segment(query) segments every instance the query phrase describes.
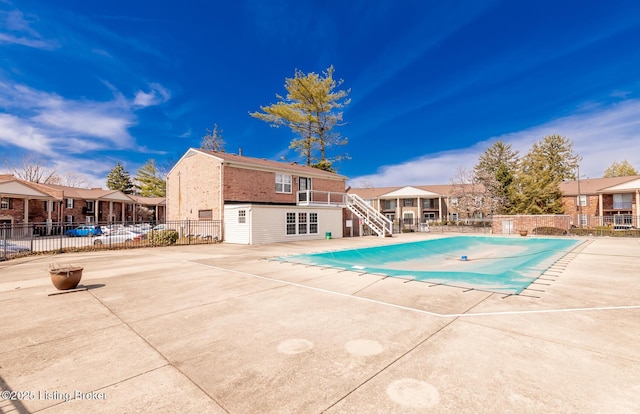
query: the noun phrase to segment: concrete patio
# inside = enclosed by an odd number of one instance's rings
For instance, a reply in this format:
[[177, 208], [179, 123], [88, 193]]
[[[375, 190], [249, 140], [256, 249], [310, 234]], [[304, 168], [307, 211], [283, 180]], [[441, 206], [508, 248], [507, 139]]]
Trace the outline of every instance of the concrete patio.
[[[608, 238], [588, 240], [546, 274], [522, 296], [509, 296], [371, 275], [267, 261], [275, 256], [418, 240], [435, 236], [424, 234], [404, 234], [390, 239], [362, 238], [249, 246], [223, 244], [36, 256], [0, 263], [0, 306], [4, 322], [0, 335], [0, 413], [140, 412], [259, 413], [636, 413], [640, 412], [640, 240]], [[55, 295], [47, 271], [50, 262], [84, 265], [82, 284], [89, 290]]]

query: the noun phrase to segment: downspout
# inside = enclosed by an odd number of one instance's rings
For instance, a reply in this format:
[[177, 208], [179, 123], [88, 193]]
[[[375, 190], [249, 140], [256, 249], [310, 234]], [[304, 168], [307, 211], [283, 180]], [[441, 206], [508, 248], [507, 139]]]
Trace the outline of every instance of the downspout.
[[248, 208], [247, 211], [247, 219], [249, 227], [249, 245], [253, 245], [253, 236], [252, 217], [252, 208]]
[[636, 221], [634, 227], [636, 227], [636, 228], [640, 227], [640, 190], [636, 190]]
[[224, 242], [224, 201], [223, 197], [224, 177], [224, 173], [223, 169], [224, 165], [224, 161], [221, 161], [219, 167], [219, 173], [220, 177], [219, 184], [219, 209], [220, 231], [220, 240]]

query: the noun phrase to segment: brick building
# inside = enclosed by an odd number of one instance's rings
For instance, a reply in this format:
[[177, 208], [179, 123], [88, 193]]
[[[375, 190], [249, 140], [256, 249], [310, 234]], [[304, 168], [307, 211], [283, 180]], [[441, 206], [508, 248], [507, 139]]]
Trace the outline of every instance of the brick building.
[[319, 239], [331, 233], [332, 237], [343, 237], [343, 209], [346, 177], [333, 173], [302, 165], [249, 157], [234, 154], [195, 149], [189, 149], [167, 175], [167, 220], [220, 220], [223, 224], [223, 240], [232, 243], [252, 244], [283, 241]]

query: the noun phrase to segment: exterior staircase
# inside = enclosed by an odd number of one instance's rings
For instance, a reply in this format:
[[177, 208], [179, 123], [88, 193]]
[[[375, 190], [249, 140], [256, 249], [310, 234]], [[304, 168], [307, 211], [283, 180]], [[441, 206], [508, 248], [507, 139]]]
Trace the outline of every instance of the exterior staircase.
[[345, 199], [347, 208], [360, 219], [380, 237], [391, 237], [393, 232], [393, 225], [391, 221], [381, 213], [374, 208], [357, 195], [347, 193]]

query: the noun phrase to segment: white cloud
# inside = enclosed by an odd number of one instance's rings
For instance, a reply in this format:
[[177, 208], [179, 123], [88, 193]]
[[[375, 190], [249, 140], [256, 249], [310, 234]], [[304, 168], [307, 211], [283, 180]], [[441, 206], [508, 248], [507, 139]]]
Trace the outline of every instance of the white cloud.
[[171, 94], [165, 88], [158, 84], [150, 84], [150, 92], [138, 91], [135, 95], [133, 102], [134, 106], [142, 107], [146, 107], [154, 105], [158, 105], [163, 103], [169, 100]]
[[565, 137], [574, 142], [574, 151], [582, 157], [580, 175], [593, 178], [601, 177], [605, 168], [615, 161], [628, 160], [636, 169], [640, 169], [640, 104], [640, 100], [629, 100], [606, 107], [594, 104], [586, 106], [579, 113], [520, 131], [491, 137], [469, 148], [424, 155], [400, 164], [381, 166], [375, 174], [354, 177], [348, 181], [350, 186], [357, 187], [367, 183], [377, 187], [388, 186], [439, 184], [448, 184], [459, 167], [472, 168], [477, 162], [478, 156], [495, 141], [500, 140], [510, 144], [523, 155], [530, 149], [532, 144], [548, 135], [557, 134]]
[[40, 34], [31, 27], [31, 22], [27, 20], [22, 12], [16, 10], [8, 12], [0, 12], [0, 28], [4, 27], [7, 32], [0, 33], [0, 43], [5, 43], [16, 44], [39, 49], [52, 49], [58, 47], [58, 42], [51, 40], [43, 40]]
[[[135, 104], [135, 99], [129, 100], [112, 86], [113, 98], [108, 101], [70, 100], [53, 93], [36, 90], [24, 85], [0, 81], [0, 110], [7, 113], [0, 113], [0, 147], [9, 148], [13, 159], [21, 152], [36, 152], [43, 155], [54, 164], [58, 175], [72, 174], [81, 177], [89, 185], [95, 187], [104, 186], [104, 178], [113, 165], [102, 157], [86, 156], [93, 151], [108, 149], [126, 149], [144, 153], [163, 153], [139, 146], [129, 132], [129, 128], [137, 124], [135, 110], [144, 107]], [[161, 85], [153, 84], [147, 105], [164, 102], [169, 98], [169, 94]]]
[[0, 145], [5, 146], [13, 145], [28, 150], [36, 150], [37, 152], [46, 153], [51, 151], [51, 139], [19, 118], [8, 114], [0, 114]]

